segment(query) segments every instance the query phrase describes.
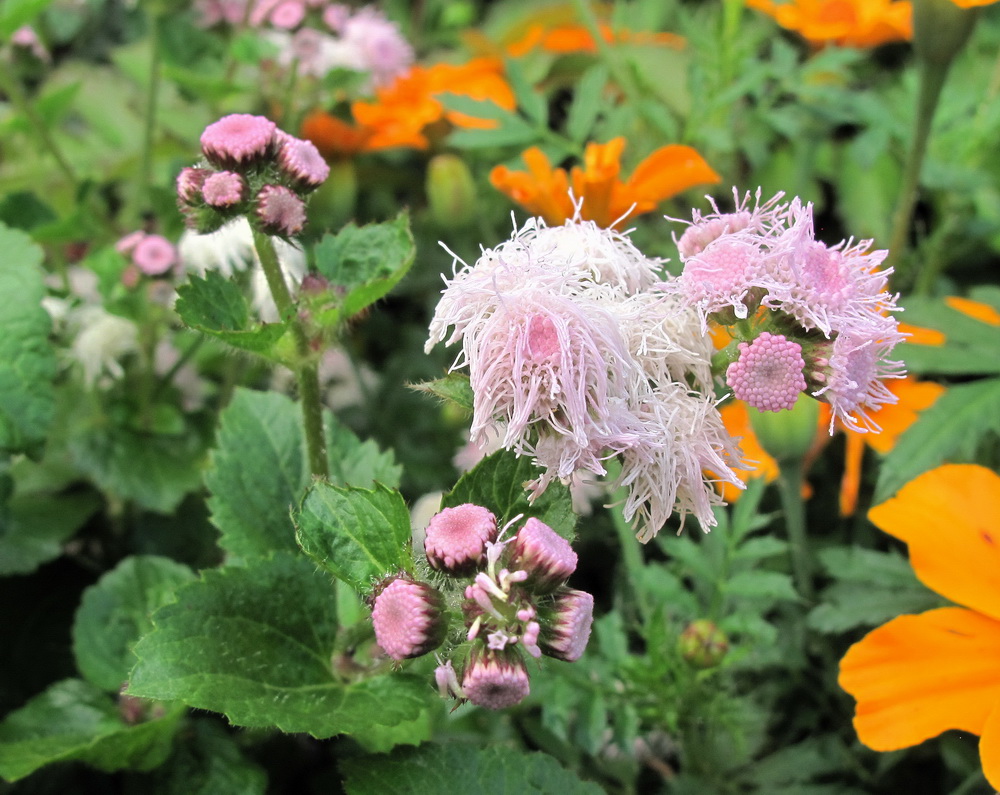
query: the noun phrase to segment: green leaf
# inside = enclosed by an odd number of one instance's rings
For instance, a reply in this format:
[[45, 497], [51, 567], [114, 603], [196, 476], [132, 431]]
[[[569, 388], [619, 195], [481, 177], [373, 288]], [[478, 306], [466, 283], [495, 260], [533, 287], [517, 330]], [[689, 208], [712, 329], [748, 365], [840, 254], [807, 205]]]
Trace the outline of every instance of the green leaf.
[[45, 292], [41, 267], [43, 252], [26, 233], [0, 225], [0, 294], [5, 298], [0, 304], [0, 451], [36, 453], [44, 442], [54, 414], [54, 398], [53, 383], [56, 373], [55, 353], [48, 340], [51, 329], [51, 320], [40, 304]]
[[23, 25], [28, 24], [50, 4], [53, 0], [5, 0], [0, 6], [0, 39], [6, 39], [19, 28]]
[[374, 725], [352, 734], [352, 738], [369, 753], [387, 753], [396, 747], [402, 745], [417, 746], [430, 740], [433, 734], [433, 715], [441, 710], [441, 706], [446, 702], [439, 700], [434, 708], [426, 710], [412, 721], [406, 721], [390, 727]]
[[107, 691], [118, 693], [136, 661], [130, 647], [152, 628], [151, 615], [156, 609], [170, 601], [177, 586], [194, 579], [194, 574], [188, 567], [166, 558], [154, 556], [133, 556], [125, 559], [84, 592], [73, 623], [73, 648], [79, 671], [91, 683]]
[[415, 258], [415, 248], [408, 217], [404, 211], [392, 221], [358, 227], [352, 221], [336, 235], [325, 235], [315, 249], [317, 270], [334, 285], [347, 291], [336, 307], [320, 314], [317, 320], [325, 325], [336, 325], [339, 321], [348, 319], [386, 295], [407, 273]]
[[572, 501], [568, 487], [556, 481], [550, 483], [545, 492], [529, 505], [525, 483], [538, 477], [541, 473], [528, 457], [519, 457], [508, 451], [501, 450], [487, 457], [469, 472], [462, 476], [451, 491], [442, 498], [442, 507], [453, 507], [467, 502], [485, 506], [495, 514], [501, 527], [520, 513], [526, 518], [536, 517], [571, 542], [575, 537], [576, 516], [572, 508]]
[[336, 677], [331, 660], [337, 632], [335, 589], [328, 576], [306, 557], [279, 553], [270, 558], [255, 559], [246, 566], [204, 571], [201, 580], [179, 588], [175, 602], [160, 609], [153, 618], [155, 628], [134, 649], [139, 661], [132, 673], [129, 694], [180, 701], [194, 707], [223, 713], [235, 726], [276, 727], [286, 732], [307, 732], [318, 738], [364, 729], [373, 724], [392, 725], [416, 718], [434, 693], [427, 681], [397, 673], [349, 683]]
[[232, 346], [266, 356], [286, 331], [285, 323], [258, 324], [252, 321], [249, 307], [241, 289], [235, 282], [222, 276], [218, 271], [206, 271], [205, 279], [191, 273], [188, 283], [178, 288], [178, 297], [175, 308], [182, 321], [188, 326], [218, 338]]
[[569, 109], [566, 124], [566, 134], [573, 140], [581, 144], [585, 142], [593, 127], [604, 104], [604, 90], [608, 82], [609, 75], [607, 67], [602, 64], [597, 64], [590, 68], [582, 75], [575, 88], [573, 101]]
[[782, 573], [758, 570], [752, 570], [737, 573], [721, 584], [726, 596], [744, 599], [761, 599], [771, 603], [782, 601], [796, 601], [798, 596], [792, 583], [791, 577]]
[[63, 543], [78, 530], [101, 505], [99, 497], [95, 493], [88, 492], [79, 494], [58, 495], [39, 493], [14, 496], [10, 502], [8, 515], [0, 523], [0, 576], [30, 573], [42, 564], [61, 555]]
[[538, 92], [534, 88], [526, 78], [518, 60], [510, 58], [505, 60], [505, 70], [506, 76], [514, 92], [518, 105], [529, 119], [544, 128], [548, 128], [548, 109], [544, 96]]
[[[172, 737], [185, 710], [179, 706], [167, 708], [160, 717], [133, 725], [124, 722], [115, 698], [82, 680], [70, 679], [55, 683], [20, 709], [9, 714], [0, 726], [0, 776], [8, 781], [15, 781], [50, 763], [71, 760], [86, 762], [107, 772], [128, 768], [146, 770], [159, 766], [169, 754]], [[165, 708], [152, 706], [153, 714]]]
[[192, 721], [171, 758], [151, 775], [154, 795], [264, 795], [267, 787], [267, 774], [244, 755], [233, 736], [215, 721], [204, 719]]
[[923, 373], [952, 374], [1000, 374], [1000, 358], [995, 354], [1000, 348], [1000, 327], [985, 323], [947, 306], [942, 300], [912, 297], [904, 301], [905, 311], [901, 318], [908, 324], [940, 331], [945, 335], [945, 343], [939, 346], [929, 345], [907, 344], [901, 345], [898, 352], [910, 371]]
[[474, 398], [468, 374], [453, 372], [442, 378], [411, 385], [412, 389], [432, 395], [446, 402], [450, 402], [471, 413], [474, 407]]
[[307, 491], [300, 509], [293, 514], [297, 540], [304, 551], [335, 576], [364, 594], [370, 592], [374, 582], [393, 571], [413, 568], [409, 550], [411, 534], [409, 513], [401, 494], [378, 484], [374, 490], [336, 487], [319, 481]]
[[535, 142], [538, 136], [538, 130], [515, 117], [502, 126], [494, 129], [460, 129], [451, 133], [448, 138], [448, 143], [452, 146], [459, 149], [474, 149], [504, 147], [519, 147]]
[[341, 768], [346, 777], [345, 788], [348, 795], [368, 795], [379, 792], [413, 795], [436, 795], [455, 791], [458, 782], [462, 791], [486, 795], [598, 795], [604, 791], [596, 784], [582, 780], [560, 766], [556, 759], [542, 753], [525, 753], [498, 745], [480, 749], [465, 743], [453, 742], [446, 745], [424, 745], [417, 749], [403, 749], [389, 756], [364, 757], [342, 761]]
[[886, 500], [910, 480], [947, 460], [958, 459], [970, 460], [974, 457], [977, 447], [988, 432], [1000, 433], [1000, 378], [960, 384], [950, 387], [931, 407], [922, 412], [918, 420], [901, 437], [894, 448], [883, 460], [874, 497], [876, 503]]
[[[238, 389], [229, 405], [222, 413], [216, 448], [211, 455], [204, 482], [212, 494], [208, 501], [214, 523], [223, 534], [219, 544], [232, 555], [243, 557], [265, 555], [273, 550], [297, 551], [293, 526], [289, 517], [290, 508], [298, 504], [311, 478], [308, 470], [300, 406], [285, 395]], [[391, 453], [381, 452], [373, 441], [362, 442], [330, 415], [325, 414], [331, 482], [341, 485], [371, 486], [375, 481], [394, 486], [398, 484], [400, 470]]]

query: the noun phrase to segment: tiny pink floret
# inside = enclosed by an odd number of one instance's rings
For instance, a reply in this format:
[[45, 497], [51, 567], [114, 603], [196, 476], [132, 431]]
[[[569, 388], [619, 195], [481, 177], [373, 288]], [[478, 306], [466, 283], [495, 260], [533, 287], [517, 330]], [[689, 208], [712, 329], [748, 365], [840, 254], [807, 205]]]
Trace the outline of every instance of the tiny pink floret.
[[503, 709], [517, 704], [529, 694], [530, 689], [528, 672], [516, 652], [499, 652], [487, 651], [475, 657], [465, 672], [462, 683], [462, 690], [469, 701], [478, 706], [496, 710]]
[[237, 173], [228, 171], [222, 171], [213, 174], [206, 179], [202, 187], [202, 195], [206, 203], [214, 207], [221, 208], [230, 207], [239, 203], [246, 197], [246, 184], [243, 178]]
[[138, 268], [148, 275], [160, 275], [167, 272], [177, 262], [177, 253], [174, 245], [160, 235], [145, 235], [132, 250], [132, 260]]
[[496, 518], [487, 508], [472, 504], [464, 504], [442, 510], [431, 519], [427, 529], [424, 546], [428, 561], [433, 568], [454, 574], [470, 572], [485, 560], [486, 544], [495, 540], [497, 535]]
[[552, 528], [533, 517], [528, 519], [512, 541], [512, 564], [528, 572], [527, 583], [541, 590], [551, 590], [564, 583], [575, 570], [579, 559], [567, 540], [561, 537]]
[[799, 394], [807, 388], [804, 373], [805, 365], [801, 345], [782, 336], [764, 332], [750, 343], [743, 342], [739, 344], [739, 358], [728, 367], [726, 380], [736, 398], [744, 401], [758, 410], [775, 412], [793, 408]]
[[277, 129], [276, 125], [265, 117], [247, 114], [231, 114], [220, 119], [207, 127], [200, 138], [203, 154], [214, 165], [221, 168], [234, 168], [250, 164], [264, 158], [273, 150]]

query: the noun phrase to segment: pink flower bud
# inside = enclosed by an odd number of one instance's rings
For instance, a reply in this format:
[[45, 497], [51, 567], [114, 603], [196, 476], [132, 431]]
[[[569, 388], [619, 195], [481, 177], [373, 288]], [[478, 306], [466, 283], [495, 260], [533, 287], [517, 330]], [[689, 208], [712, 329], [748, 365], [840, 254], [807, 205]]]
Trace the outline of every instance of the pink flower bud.
[[593, 620], [593, 595], [579, 590], [564, 588], [556, 593], [554, 602], [542, 615], [540, 643], [541, 649], [546, 655], [569, 662], [577, 661], [582, 655], [589, 641]]
[[263, 231], [268, 234], [289, 237], [299, 234], [304, 227], [306, 221], [305, 204], [291, 189], [277, 185], [264, 185], [256, 197], [255, 214]]
[[497, 536], [496, 518], [487, 508], [473, 504], [465, 504], [444, 509], [432, 518], [427, 528], [424, 546], [428, 561], [433, 568], [453, 575], [468, 574], [481, 565], [485, 558], [486, 543], [494, 541]]
[[302, 140], [286, 134], [279, 136], [281, 143], [278, 153], [278, 163], [297, 189], [305, 191], [312, 191], [319, 187], [329, 176], [330, 168], [312, 141]]
[[750, 343], [742, 342], [738, 346], [739, 358], [728, 367], [725, 381], [733, 390], [734, 396], [761, 411], [778, 411], [792, 409], [799, 394], [807, 388], [804, 373], [805, 363], [800, 345], [782, 335], [763, 332]]
[[219, 168], [236, 170], [258, 164], [272, 155], [276, 144], [277, 126], [265, 117], [246, 114], [231, 114], [220, 119], [207, 127], [200, 138], [203, 154], [210, 163]]
[[444, 612], [444, 601], [439, 591], [428, 584], [397, 577], [382, 589], [375, 598], [372, 617], [377, 642], [387, 655], [396, 660], [418, 657], [438, 647], [444, 641], [447, 620]]
[[547, 525], [533, 517], [528, 519], [511, 542], [512, 555], [511, 568], [521, 569], [529, 573], [524, 585], [530, 589], [540, 592], [549, 592], [561, 586], [576, 569], [578, 559], [570, 544]]
[[462, 683], [462, 689], [469, 701], [478, 706], [496, 710], [507, 708], [521, 702], [528, 694], [530, 689], [528, 672], [519, 654], [512, 650], [497, 651], [485, 650], [474, 652], [469, 664], [466, 668]]
[[242, 176], [234, 172], [228, 171], [221, 171], [210, 175], [204, 181], [201, 192], [205, 202], [211, 206], [218, 208], [224, 208], [231, 207], [243, 201], [246, 196], [246, 183]]
[[209, 169], [186, 167], [179, 172], [176, 183], [178, 200], [183, 212], [187, 206], [199, 203], [202, 199], [202, 188], [207, 178], [214, 173]]
[[132, 258], [135, 265], [147, 275], [160, 275], [166, 273], [177, 262], [177, 253], [174, 245], [160, 235], [145, 235], [132, 250]]

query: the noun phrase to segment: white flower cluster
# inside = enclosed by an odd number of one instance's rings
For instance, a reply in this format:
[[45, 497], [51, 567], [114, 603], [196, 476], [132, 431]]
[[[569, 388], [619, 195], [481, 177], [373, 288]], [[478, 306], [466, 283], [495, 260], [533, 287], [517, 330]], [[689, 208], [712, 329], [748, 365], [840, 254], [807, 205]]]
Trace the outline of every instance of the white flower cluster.
[[555, 478], [566, 481], [579, 471], [607, 475], [605, 462], [618, 456], [622, 467], [615, 485], [629, 488], [623, 515], [636, 525], [640, 540], [652, 538], [676, 509], [682, 516], [693, 514], [705, 529], [715, 524], [711, 506], [722, 503], [711, 483], [713, 477], [741, 486], [732, 468], [738, 465], [738, 450], [723, 426], [714, 402], [710, 369], [711, 341], [703, 334], [698, 314], [679, 298], [653, 288], [662, 284], [661, 261], [644, 256], [625, 235], [589, 222], [571, 221], [553, 228], [533, 218], [497, 248], [485, 250], [474, 265], [463, 264], [447, 282], [430, 327], [427, 350], [439, 341], [463, 346], [453, 368], [468, 367], [474, 396], [472, 440], [481, 443], [498, 431], [504, 448], [531, 457], [545, 470], [530, 487], [536, 497]]

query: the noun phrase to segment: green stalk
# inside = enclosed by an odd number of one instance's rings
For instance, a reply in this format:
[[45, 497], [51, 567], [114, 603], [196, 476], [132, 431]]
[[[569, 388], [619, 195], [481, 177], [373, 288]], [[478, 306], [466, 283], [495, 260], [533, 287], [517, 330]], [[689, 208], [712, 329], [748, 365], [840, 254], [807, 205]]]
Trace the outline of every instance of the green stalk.
[[152, 51], [150, 60], [149, 77], [146, 99], [144, 133], [140, 177], [140, 212], [149, 204], [152, 175], [153, 150], [157, 121], [157, 113], [162, 70], [161, 21], [159, 14], [154, 12], [151, 18]]
[[259, 231], [253, 230], [253, 239], [270, 291], [282, 320], [288, 324], [294, 338], [298, 360], [294, 368], [300, 394], [310, 470], [314, 476], [325, 478], [329, 476], [329, 468], [323, 419], [317, 363], [311, 353], [309, 341], [303, 324], [296, 312], [295, 305], [284, 278], [272, 239]]
[[22, 87], [10, 68], [5, 65], [0, 65], [0, 90], [6, 94], [16, 109], [25, 116], [44, 148], [52, 155], [64, 177], [73, 185], [75, 191], [79, 184], [77, 174], [52, 136], [45, 122], [37, 112], [27, 97]]
[[790, 546], [793, 575], [799, 594], [807, 600], [812, 601], [815, 596], [812, 580], [813, 569], [806, 530], [805, 509], [802, 496], [803, 472], [800, 461], [787, 459], [780, 462], [778, 484], [784, 514], [786, 529]]

